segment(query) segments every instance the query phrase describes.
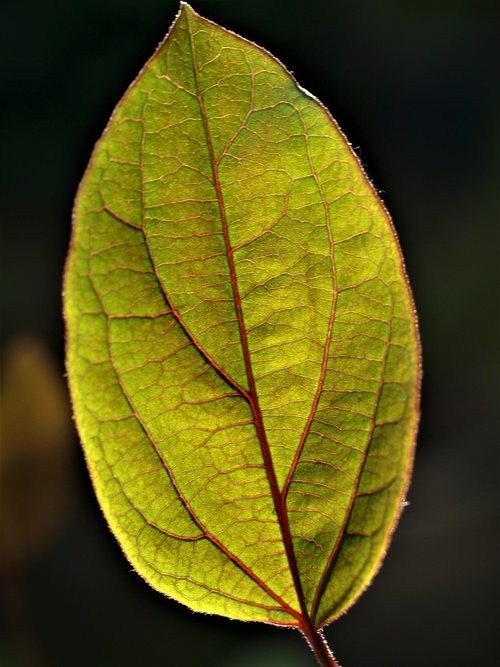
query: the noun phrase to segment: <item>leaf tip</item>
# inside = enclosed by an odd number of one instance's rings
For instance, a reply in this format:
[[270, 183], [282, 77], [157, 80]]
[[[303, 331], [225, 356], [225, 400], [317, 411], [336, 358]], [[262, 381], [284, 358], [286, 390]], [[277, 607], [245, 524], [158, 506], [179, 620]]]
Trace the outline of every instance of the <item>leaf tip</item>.
[[182, 19], [188, 26], [190, 23], [190, 21], [200, 19], [202, 18], [188, 3], [183, 0], [181, 0], [180, 4], [180, 8], [176, 19]]
[[194, 10], [188, 3], [183, 0], [181, 0], [180, 5], [180, 14], [193, 15], [197, 15], [197, 14]]

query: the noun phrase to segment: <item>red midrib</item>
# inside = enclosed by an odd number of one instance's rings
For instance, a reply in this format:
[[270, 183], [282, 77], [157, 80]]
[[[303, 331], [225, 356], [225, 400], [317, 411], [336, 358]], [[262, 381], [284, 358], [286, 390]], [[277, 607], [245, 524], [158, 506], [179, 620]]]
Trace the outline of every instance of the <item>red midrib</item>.
[[285, 507], [285, 498], [280, 492], [273, 464], [272, 457], [264, 425], [255, 384], [241, 302], [235, 268], [233, 250], [230, 241], [226, 214], [221, 185], [209, 127], [200, 85], [194, 45], [189, 25], [188, 30], [197, 96], [207, 144], [223, 231], [231, 283], [237, 318], [249, 392], [247, 397], [255, 422], [256, 430], [265, 466], [267, 476], [281, 532], [287, 558], [295, 589], [300, 606], [304, 624], [309, 628], [311, 624], [305, 602], [298, 568], [293, 546], [289, 523]]
[[[194, 512], [179, 486], [165, 458], [159, 449], [146, 424], [136, 410], [126, 390], [111, 351], [111, 343], [109, 339], [109, 321], [107, 324], [109, 353], [111, 362], [116, 374], [117, 380], [131, 410], [155, 450], [165, 469], [180, 499], [193, 520], [207, 538], [267, 593], [280, 604], [283, 610], [298, 618], [297, 612], [293, 609], [248, 567], [207, 529]], [[149, 258], [167, 305], [189, 339], [212, 367], [224, 377], [244, 399], [249, 400], [247, 391], [234, 381], [206, 352], [189, 332], [180, 314], [170, 301], [168, 294], [160, 278], [153, 256], [147, 235], [143, 225], [142, 229]], [[141, 146], [141, 168], [143, 168], [144, 161], [143, 157], [144, 151], [144, 127], [143, 128]], [[142, 182], [141, 186], [142, 204], [142, 219], [144, 223], [144, 190]], [[102, 300], [94, 288], [102, 309], [106, 313]], [[89, 276], [92, 274], [89, 266]], [[141, 121], [144, 125], [143, 117]]]

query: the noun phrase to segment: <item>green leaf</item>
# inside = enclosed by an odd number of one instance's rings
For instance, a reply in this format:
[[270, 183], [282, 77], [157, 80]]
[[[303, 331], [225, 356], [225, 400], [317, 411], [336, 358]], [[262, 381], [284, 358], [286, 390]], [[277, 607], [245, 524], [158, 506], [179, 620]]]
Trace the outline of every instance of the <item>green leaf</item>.
[[122, 99], [94, 152], [76, 199], [72, 243], [66, 271], [65, 304], [68, 338], [67, 362], [76, 419], [95, 489], [106, 518], [132, 565], [154, 588], [199, 611], [302, 628], [322, 628], [353, 603], [378, 569], [402, 506], [409, 477], [418, 415], [419, 351], [414, 310], [400, 252], [389, 216], [331, 115], [268, 52], [197, 15], [184, 4], [167, 37]]

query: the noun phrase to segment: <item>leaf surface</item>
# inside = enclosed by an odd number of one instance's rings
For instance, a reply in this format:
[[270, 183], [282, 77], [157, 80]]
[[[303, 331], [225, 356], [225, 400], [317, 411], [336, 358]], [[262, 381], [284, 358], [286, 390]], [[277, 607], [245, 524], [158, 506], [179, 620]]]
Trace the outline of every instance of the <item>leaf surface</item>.
[[184, 5], [169, 34], [122, 99], [96, 147], [77, 196], [65, 288], [69, 375], [76, 419], [96, 492], [109, 524], [133, 566], [153, 587], [196, 610], [232, 617], [302, 627], [306, 618], [317, 629], [334, 619], [355, 600], [379, 566], [400, 512], [409, 477], [417, 420], [419, 361], [415, 315], [398, 245], [389, 217], [353, 152], [326, 109], [299, 86], [281, 64], [263, 49], [209, 22]]

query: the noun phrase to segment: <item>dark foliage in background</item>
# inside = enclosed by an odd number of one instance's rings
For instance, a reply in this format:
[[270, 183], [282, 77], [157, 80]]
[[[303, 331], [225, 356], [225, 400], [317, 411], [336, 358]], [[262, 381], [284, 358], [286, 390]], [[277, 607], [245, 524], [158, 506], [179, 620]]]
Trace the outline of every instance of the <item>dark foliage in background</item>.
[[[498, 162], [500, 131], [497, 87], [499, 50], [496, 45], [499, 14], [490, 2], [365, 0], [312, 2], [208, 0], [193, 3], [194, 9], [264, 46], [281, 59], [301, 83], [329, 108], [359, 153], [396, 222], [420, 317], [424, 357], [423, 415], [410, 500], [385, 563], [373, 585], [350, 612], [326, 631], [340, 662], [348, 667], [465, 667], [471, 664], [495, 665], [500, 653], [495, 635], [497, 539], [497, 410], [499, 398], [498, 341]], [[2, 348], [25, 330], [42, 338], [63, 370], [63, 329], [60, 290], [74, 193], [93, 146], [120, 96], [165, 34], [178, 8], [168, 0], [91, 0], [79, 3], [21, 1], [4, 5], [0, 12], [4, 102], [1, 107], [2, 149]], [[100, 515], [75, 437], [73, 441], [74, 499], [59, 529], [22, 571], [23, 633], [14, 628], [10, 588], [2, 581], [4, 600], [0, 631], [0, 664], [9, 667], [53, 666], [180, 665], [187, 667], [298, 667], [313, 664], [301, 637], [275, 629], [198, 615], [150, 590], [129, 567]], [[15, 646], [20, 636], [29, 637], [36, 649], [24, 658], [16, 657]]]

